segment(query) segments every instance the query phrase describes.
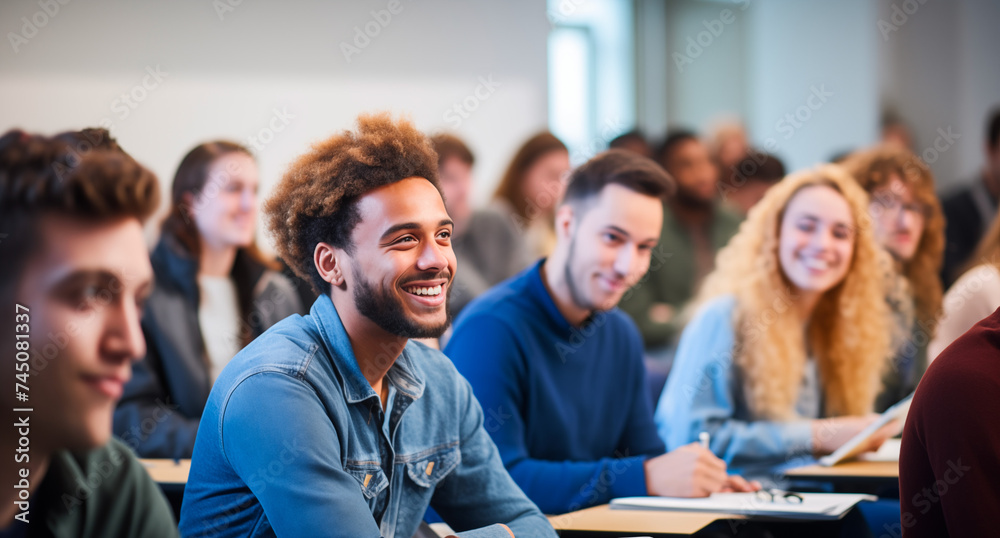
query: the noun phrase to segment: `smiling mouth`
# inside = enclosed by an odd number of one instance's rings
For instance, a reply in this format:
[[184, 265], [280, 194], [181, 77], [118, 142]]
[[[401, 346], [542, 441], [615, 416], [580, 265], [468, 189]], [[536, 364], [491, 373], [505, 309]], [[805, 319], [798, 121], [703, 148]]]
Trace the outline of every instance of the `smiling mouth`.
[[440, 295], [443, 290], [443, 285], [438, 285], [429, 287], [413, 286], [404, 286], [403, 289], [408, 293], [419, 296], [424, 296], [435, 297]]
[[803, 265], [808, 269], [815, 271], [824, 271], [830, 269], [830, 263], [826, 261], [814, 258], [802, 258], [801, 261]]
[[84, 380], [87, 384], [100, 393], [109, 398], [117, 400], [121, 398], [126, 380], [112, 376], [107, 376], [85, 375]]

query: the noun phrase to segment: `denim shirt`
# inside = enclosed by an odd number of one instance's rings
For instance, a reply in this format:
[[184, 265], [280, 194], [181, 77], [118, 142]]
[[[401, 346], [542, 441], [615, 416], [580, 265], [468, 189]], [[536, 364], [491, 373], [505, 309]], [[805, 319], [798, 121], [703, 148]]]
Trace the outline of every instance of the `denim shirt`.
[[[518, 536], [556, 536], [551, 526], [506, 473], [494, 444], [483, 428], [483, 413], [469, 386], [442, 353], [409, 341], [386, 375], [390, 396], [383, 416], [380, 399], [360, 371], [345, 329], [328, 295], [318, 298], [307, 317], [293, 315], [274, 326], [237, 355], [221, 374], [211, 393], [201, 421], [181, 514], [180, 529], [183, 536], [326, 536], [408, 538], [414, 534], [429, 504], [452, 526], [466, 537], [511, 537], [502, 522]], [[395, 354], [386, 346], [386, 359]]]
[[734, 296], [726, 295], [710, 301], [702, 307], [683, 331], [670, 375], [662, 393], [654, 417], [661, 437], [670, 451], [697, 440], [701, 431], [710, 433], [710, 449], [728, 464], [730, 472], [773, 484], [785, 469], [813, 462], [810, 419], [823, 416], [821, 391], [814, 360], [806, 364], [795, 410], [798, 417], [789, 421], [758, 420], [752, 415], [744, 391], [744, 381], [738, 367], [733, 362], [734, 347], [733, 314], [736, 303]]

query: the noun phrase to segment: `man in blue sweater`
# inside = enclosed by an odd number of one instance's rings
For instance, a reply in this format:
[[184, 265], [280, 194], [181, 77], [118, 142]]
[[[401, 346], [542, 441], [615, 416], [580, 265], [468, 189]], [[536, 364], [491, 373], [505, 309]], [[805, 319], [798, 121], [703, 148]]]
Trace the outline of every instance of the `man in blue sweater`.
[[486, 414], [485, 427], [497, 445], [504, 464], [517, 483], [545, 514], [563, 513], [606, 502], [615, 497], [640, 495], [703, 496], [725, 489], [749, 490], [758, 486], [727, 475], [724, 462], [694, 443], [667, 454], [655, 428], [645, 382], [641, 336], [632, 321], [615, 307], [622, 295], [646, 273], [659, 237], [663, 216], [662, 198], [673, 189], [672, 179], [653, 161], [621, 150], [611, 150], [592, 159], [574, 172], [556, 216], [557, 246], [551, 255], [472, 302], [460, 316], [445, 352], [470, 383]]

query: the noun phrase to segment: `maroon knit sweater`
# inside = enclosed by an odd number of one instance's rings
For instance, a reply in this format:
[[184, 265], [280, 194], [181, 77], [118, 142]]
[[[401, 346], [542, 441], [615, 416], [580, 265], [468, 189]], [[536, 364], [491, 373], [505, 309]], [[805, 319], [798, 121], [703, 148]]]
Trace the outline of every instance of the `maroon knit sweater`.
[[1000, 309], [977, 324], [943, 351], [927, 370], [918, 387], [905, 423], [900, 458], [900, 491], [901, 521], [904, 537], [1000, 536]]

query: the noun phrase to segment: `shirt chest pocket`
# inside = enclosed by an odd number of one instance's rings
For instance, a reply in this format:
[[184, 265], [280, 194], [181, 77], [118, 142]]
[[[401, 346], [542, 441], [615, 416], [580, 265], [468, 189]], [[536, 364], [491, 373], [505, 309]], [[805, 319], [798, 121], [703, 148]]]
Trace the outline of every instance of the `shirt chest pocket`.
[[457, 444], [448, 446], [412, 455], [405, 458], [405, 466], [407, 474], [412, 482], [423, 488], [433, 488], [457, 467], [461, 461], [460, 451]]
[[373, 462], [347, 462], [345, 465], [345, 471], [352, 476], [357, 481], [366, 500], [370, 502], [378, 496], [389, 485], [388, 480], [385, 474], [378, 464]]

